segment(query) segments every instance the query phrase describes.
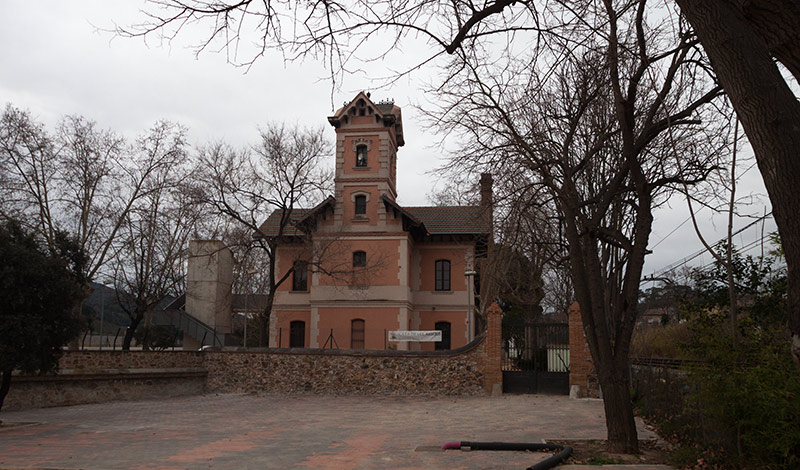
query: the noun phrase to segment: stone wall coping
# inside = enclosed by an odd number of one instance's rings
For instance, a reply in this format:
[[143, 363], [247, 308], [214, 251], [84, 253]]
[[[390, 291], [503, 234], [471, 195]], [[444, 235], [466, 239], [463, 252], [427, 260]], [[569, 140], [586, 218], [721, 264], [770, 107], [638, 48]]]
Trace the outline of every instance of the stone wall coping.
[[58, 374], [38, 375], [13, 375], [13, 382], [39, 382], [89, 380], [113, 380], [159, 378], [205, 377], [208, 374], [206, 368], [161, 368], [139, 369], [62, 369]]
[[93, 349], [91, 350], [64, 350], [65, 353], [73, 354], [77, 355], [82, 354], [89, 354], [94, 355], [98, 354], [117, 355], [138, 355], [151, 356], [155, 354], [197, 355], [196, 356], [202, 355], [202, 351], [184, 350], [172, 350], [168, 349], [161, 351], [126, 350], [118, 349], [113, 350], [109, 349]]
[[382, 350], [360, 350], [338, 349], [304, 348], [243, 348], [239, 347], [209, 348], [205, 349], [204, 352], [246, 353], [262, 353], [296, 355], [341, 356], [397, 358], [422, 357], [451, 357], [464, 354], [473, 350], [479, 347], [485, 339], [486, 331], [479, 335], [470, 343], [464, 346], [450, 350], [428, 351]]

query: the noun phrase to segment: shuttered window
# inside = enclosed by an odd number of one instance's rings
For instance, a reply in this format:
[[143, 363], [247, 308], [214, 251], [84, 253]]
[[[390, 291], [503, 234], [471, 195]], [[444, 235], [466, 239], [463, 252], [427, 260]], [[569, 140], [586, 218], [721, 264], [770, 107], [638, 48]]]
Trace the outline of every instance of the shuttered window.
[[435, 291], [449, 291], [451, 287], [450, 278], [450, 260], [437, 260], [435, 263]]
[[365, 321], [362, 319], [355, 319], [351, 321], [351, 349], [365, 349]]
[[366, 214], [366, 196], [362, 195], [357, 195], [355, 198], [355, 215], [362, 215]]
[[294, 266], [292, 290], [297, 291], [306, 291], [308, 287], [308, 263], [305, 261], [295, 261]]

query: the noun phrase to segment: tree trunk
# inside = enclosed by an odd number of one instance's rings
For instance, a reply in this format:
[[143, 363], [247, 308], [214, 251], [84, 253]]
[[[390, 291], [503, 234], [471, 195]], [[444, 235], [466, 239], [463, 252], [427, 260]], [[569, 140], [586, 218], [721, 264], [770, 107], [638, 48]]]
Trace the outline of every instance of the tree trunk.
[[614, 453], [635, 454], [639, 452], [638, 445], [638, 436], [635, 423], [630, 393], [630, 386], [627, 367], [620, 365], [604, 371], [598, 368], [598, 378], [602, 391], [604, 407], [606, 418], [608, 451]]
[[259, 345], [264, 345], [264, 347], [269, 347], [269, 326], [272, 307], [274, 300], [274, 295], [275, 289], [271, 289], [267, 296], [265, 308], [261, 315], [261, 321], [259, 327]]
[[2, 376], [0, 379], [0, 409], [1, 411], [5, 399], [10, 389], [11, 379], [13, 368], [8, 368], [2, 371]]
[[800, 216], [800, 192], [795, 190], [800, 177], [800, 105], [772, 59], [765, 40], [753, 30], [736, 2], [729, 0], [676, 0], [682, 11], [693, 27], [711, 61], [719, 80], [728, 94], [752, 146], [773, 207], [773, 213], [781, 238], [787, 266], [787, 304], [790, 330], [793, 338], [792, 353], [796, 364], [800, 369]]
[[122, 350], [130, 350], [131, 343], [135, 332], [141, 322], [143, 318], [143, 314], [138, 313], [135, 317], [131, 319], [131, 323], [126, 331], [123, 342], [122, 346]]
[[755, 33], [763, 39], [772, 56], [779, 60], [792, 74], [800, 82], [800, 5], [796, 1], [776, 0], [752, 0], [745, 2], [739, 0], [738, 4], [743, 10], [744, 17], [752, 27]]
[[[566, 234], [569, 244], [570, 261], [575, 294], [580, 305], [581, 319], [592, 359], [602, 389], [607, 430], [608, 448], [611, 452], [634, 454], [638, 453], [638, 436], [633, 417], [633, 409], [630, 396], [628, 372], [629, 368], [628, 349], [619, 343], [625, 340], [620, 337], [616, 343], [612, 341], [610, 329], [609, 312], [605, 310], [605, 290], [598, 257], [597, 243], [585, 233], [581, 237], [576, 224], [566, 223]], [[574, 211], [567, 210], [565, 221], [574, 220]]]

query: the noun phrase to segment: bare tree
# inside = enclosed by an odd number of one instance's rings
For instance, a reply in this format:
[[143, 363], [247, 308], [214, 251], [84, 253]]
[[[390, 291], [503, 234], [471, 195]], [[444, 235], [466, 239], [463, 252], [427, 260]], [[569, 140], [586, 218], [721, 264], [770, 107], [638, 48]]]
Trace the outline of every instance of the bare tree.
[[[737, 192], [737, 181], [740, 176], [737, 172], [741, 159], [737, 153], [742, 140], [739, 136], [738, 120], [734, 126], [730, 140], [732, 144], [730, 168], [720, 168], [720, 174], [708, 195], [698, 194], [697, 190], [690, 192], [688, 187], [684, 187], [683, 191], [686, 198], [691, 221], [696, 234], [707, 252], [724, 268], [726, 272], [729, 307], [728, 311], [730, 323], [732, 343], [736, 346], [737, 338], [738, 291], [735, 281], [735, 269], [734, 262], [735, 250], [733, 237], [734, 233], [734, 219], [738, 212], [741, 217], [740, 206], [752, 196], [741, 197]], [[706, 207], [715, 212], [727, 212], [727, 231], [724, 243], [720, 244], [725, 253], [720, 253], [719, 247], [712, 247], [704, 236], [698, 224], [694, 203], [699, 203], [702, 207]]]
[[[636, 453], [638, 446], [627, 377], [630, 341], [637, 314], [639, 284], [653, 218], [651, 210], [675, 190], [706, 178], [720, 154], [713, 130], [717, 125], [706, 105], [721, 96], [721, 88], [702, 78], [704, 63], [690, 34], [669, 11], [646, 14], [646, 2], [631, 2], [619, 11], [611, 1], [600, 5], [584, 5], [580, 11], [561, 10], [557, 25], [573, 24], [573, 35], [555, 38], [515, 63], [503, 55], [519, 57], [518, 45], [509, 45], [497, 58], [476, 47], [454, 61], [443, 84], [437, 90], [443, 107], [432, 115], [436, 124], [460, 136], [463, 146], [453, 162], [457, 165], [514, 175], [517, 194], [532, 193], [544, 203], [551, 199], [560, 214], [568, 249], [572, 277], [588, 343], [603, 392], [610, 451]], [[582, 39], [578, 45], [574, 39], [579, 31]], [[577, 15], [572, 23], [565, 20], [572, 14]]]
[[0, 150], [3, 154], [0, 184], [0, 217], [16, 216], [25, 221], [50, 247], [54, 247], [56, 230], [64, 230], [76, 237], [81, 249], [89, 258], [82, 277], [91, 281], [115, 255], [119, 233], [128, 213], [141, 198], [147, 195], [146, 180], [167, 163], [164, 156], [144, 160], [136, 156], [137, 149], [125, 143], [124, 139], [110, 131], [99, 129], [96, 123], [79, 116], [68, 116], [62, 119], [55, 133], [50, 133], [28, 113], [8, 105], [0, 120]]
[[[237, 150], [221, 143], [213, 144], [199, 149], [196, 185], [191, 192], [196, 201], [208, 205], [213, 213], [226, 219], [239, 230], [246, 230], [251, 235], [247, 238], [238, 237], [238, 243], [247, 243], [240, 250], [260, 249], [268, 260], [265, 286], [267, 298], [260, 323], [260, 343], [268, 346], [268, 324], [276, 289], [292, 275], [293, 267], [286, 272], [278, 272], [275, 265], [277, 244], [276, 240], [296, 231], [294, 224], [297, 209], [312, 207], [320, 201], [332, 178], [323, 168], [323, 159], [328, 156], [330, 147], [321, 129], [308, 129], [271, 124], [261, 130], [261, 142], [251, 149]], [[268, 238], [260, 235], [263, 223], [269, 215], [278, 211], [277, 238]]]
[[178, 295], [182, 292], [188, 241], [194, 231], [201, 214], [199, 206], [184, 196], [181, 185], [186, 183], [188, 175], [185, 129], [170, 122], [162, 121], [154, 125], [149, 132], [138, 138], [135, 145], [136, 152], [128, 170], [141, 184], [142, 197], [138, 198], [126, 213], [117, 245], [118, 253], [113, 262], [115, 287], [120, 305], [129, 317], [131, 322], [123, 341], [123, 349], [129, 349], [135, 331], [144, 320], [146, 329], [150, 327], [153, 309], [168, 295]]

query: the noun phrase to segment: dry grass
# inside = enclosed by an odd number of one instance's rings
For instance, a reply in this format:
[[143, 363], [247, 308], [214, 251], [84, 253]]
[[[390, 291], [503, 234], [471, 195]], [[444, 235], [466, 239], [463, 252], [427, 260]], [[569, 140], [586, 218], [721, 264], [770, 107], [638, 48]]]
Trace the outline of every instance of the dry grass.
[[663, 326], [652, 326], [636, 331], [632, 340], [631, 349], [631, 357], [652, 358], [684, 359], [688, 357], [683, 350], [683, 346], [687, 343], [692, 334], [687, 323], [676, 323]]

